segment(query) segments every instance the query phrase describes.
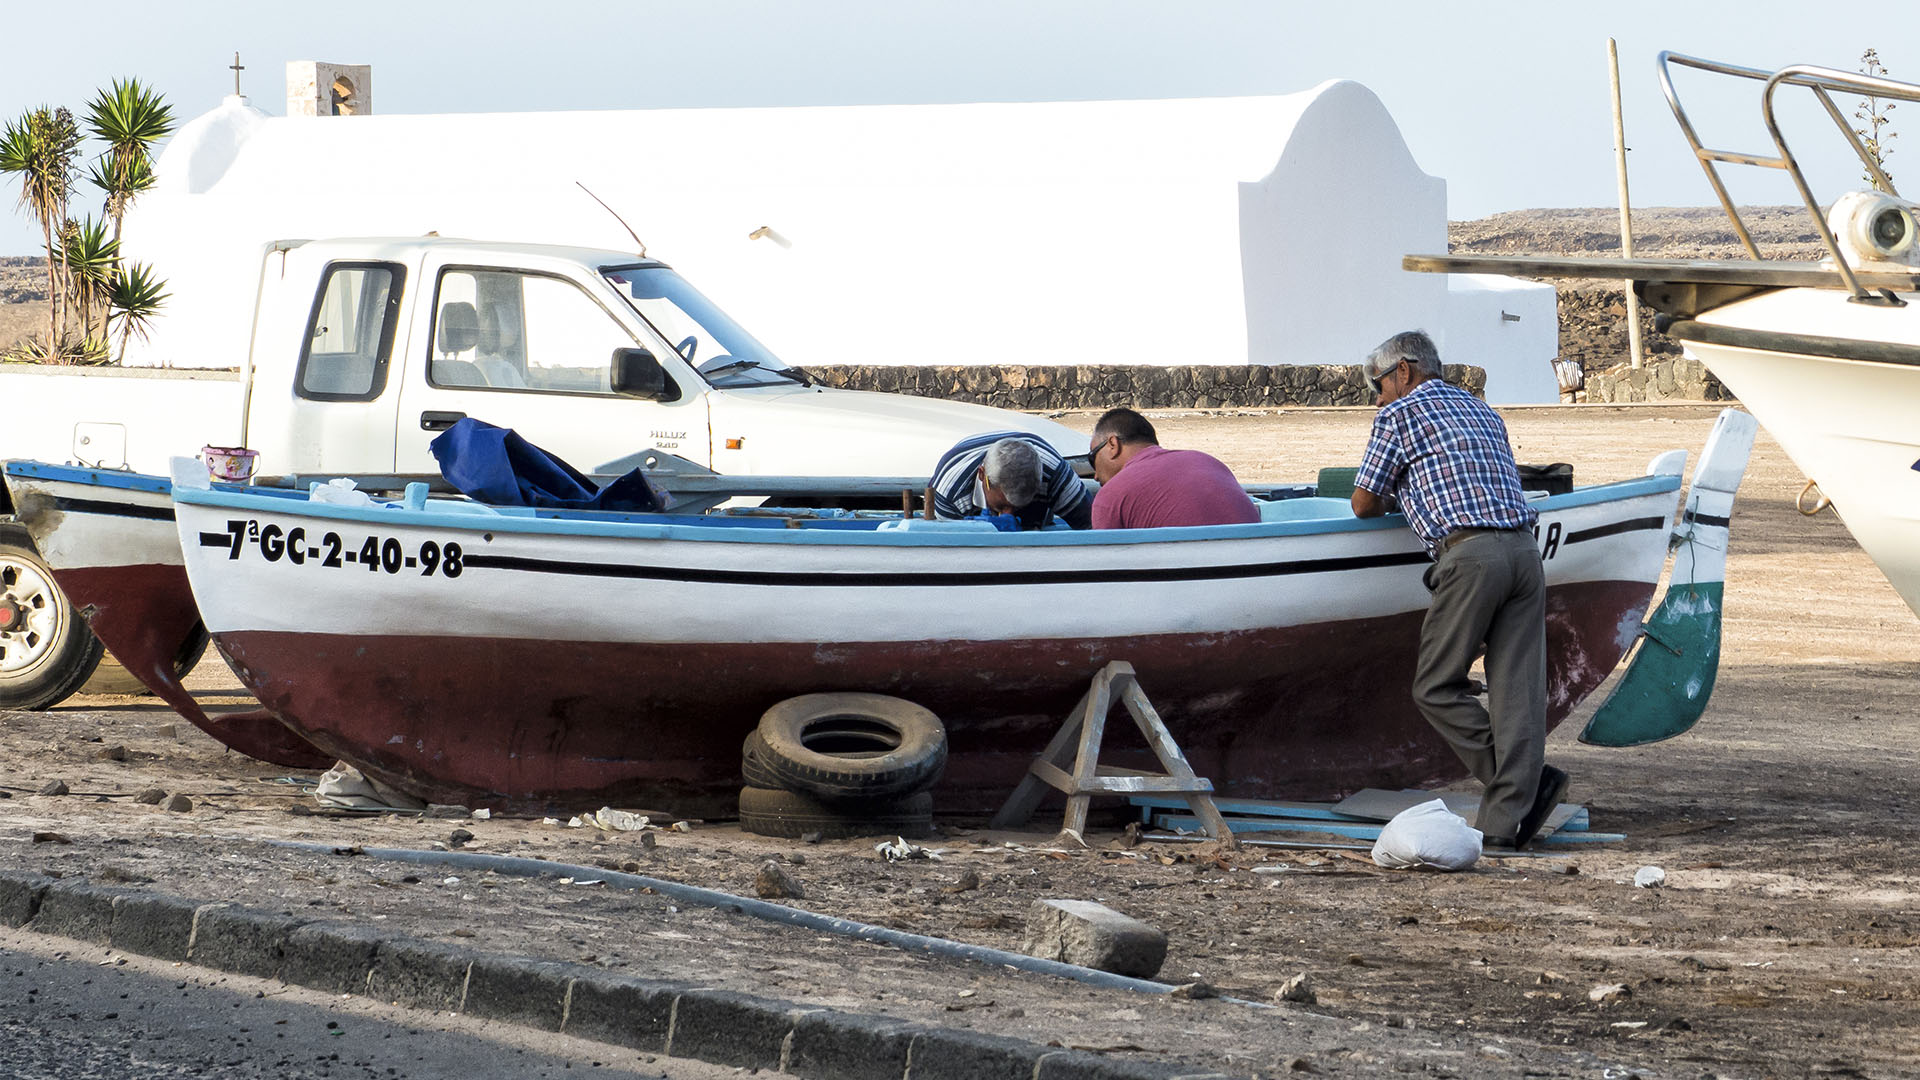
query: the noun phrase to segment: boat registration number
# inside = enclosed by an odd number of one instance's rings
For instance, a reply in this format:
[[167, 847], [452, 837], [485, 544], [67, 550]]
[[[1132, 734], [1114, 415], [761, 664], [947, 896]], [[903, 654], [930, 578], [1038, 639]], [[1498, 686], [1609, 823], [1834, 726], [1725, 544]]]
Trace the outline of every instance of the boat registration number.
[[464, 569], [464, 551], [458, 542], [423, 541], [414, 548], [391, 536], [368, 535], [364, 539], [348, 538], [332, 530], [313, 538], [303, 526], [286, 529], [272, 522], [264, 525], [253, 519], [227, 520], [225, 533], [201, 532], [202, 547], [227, 547], [229, 560], [239, 560], [246, 552], [254, 552], [267, 562], [326, 568], [360, 567], [370, 572], [394, 574], [410, 571], [426, 576], [460, 577]]

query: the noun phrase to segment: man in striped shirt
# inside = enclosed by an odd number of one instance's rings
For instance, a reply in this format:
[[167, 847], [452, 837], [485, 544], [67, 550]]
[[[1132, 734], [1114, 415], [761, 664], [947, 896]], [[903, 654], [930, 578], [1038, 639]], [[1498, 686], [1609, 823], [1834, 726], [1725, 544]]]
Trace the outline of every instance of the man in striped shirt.
[[941, 457], [929, 482], [929, 500], [937, 519], [960, 519], [984, 514], [1015, 517], [1022, 529], [1044, 528], [1055, 515], [1075, 529], [1089, 528], [1091, 500], [1073, 467], [1041, 437], [1023, 432], [997, 431], [964, 438]]
[[[1524, 496], [1504, 422], [1482, 400], [1444, 381], [1437, 351], [1427, 334], [1415, 330], [1391, 337], [1366, 358], [1364, 370], [1380, 404], [1351, 499], [1356, 516], [1373, 518], [1388, 511], [1391, 496], [1435, 561], [1424, 576], [1433, 601], [1423, 624], [1412, 692], [1417, 706], [1484, 787], [1477, 824], [1491, 850], [1524, 848], [1566, 792], [1567, 774], [1544, 762], [1546, 691], [1544, 573], [1533, 531], [1537, 515]], [[1488, 704], [1483, 708], [1473, 691], [1468, 670], [1484, 646]]]

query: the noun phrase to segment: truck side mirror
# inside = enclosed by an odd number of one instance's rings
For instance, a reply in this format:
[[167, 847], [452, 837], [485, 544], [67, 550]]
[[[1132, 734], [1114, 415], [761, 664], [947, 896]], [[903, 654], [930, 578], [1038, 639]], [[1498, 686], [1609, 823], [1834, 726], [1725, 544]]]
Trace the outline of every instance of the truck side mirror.
[[615, 348], [611, 360], [611, 390], [617, 394], [666, 401], [676, 400], [679, 395], [678, 388], [668, 376], [664, 368], [649, 350], [639, 347]]

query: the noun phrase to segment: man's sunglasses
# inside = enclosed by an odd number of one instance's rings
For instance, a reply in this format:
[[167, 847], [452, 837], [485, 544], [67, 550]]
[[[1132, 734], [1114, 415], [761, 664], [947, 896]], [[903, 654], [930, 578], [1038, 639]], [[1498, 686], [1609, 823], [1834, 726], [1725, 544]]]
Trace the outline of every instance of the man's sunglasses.
[[1366, 375], [1366, 382], [1373, 393], [1377, 395], [1383, 391], [1383, 382], [1388, 374], [1397, 371], [1399, 364], [1397, 363], [1376, 375]]

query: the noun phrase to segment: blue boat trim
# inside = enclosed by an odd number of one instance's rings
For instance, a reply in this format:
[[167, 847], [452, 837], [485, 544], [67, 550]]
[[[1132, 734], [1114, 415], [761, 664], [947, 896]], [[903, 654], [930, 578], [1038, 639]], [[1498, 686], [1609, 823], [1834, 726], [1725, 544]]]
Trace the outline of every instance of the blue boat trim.
[[5, 475], [83, 484], [98, 487], [166, 494], [172, 485], [167, 477], [104, 469], [57, 465], [33, 461], [11, 460], [5, 463]]
[[[303, 503], [298, 513], [311, 518], [392, 526], [401, 515], [410, 526], [463, 531], [698, 541], [717, 543], [868, 545], [887, 547], [1065, 547], [1231, 540], [1405, 530], [1405, 519], [1397, 514], [1372, 519], [1340, 518], [1181, 528], [1082, 531], [1056, 530], [1016, 533], [928, 533], [760, 526], [746, 529], [692, 516], [611, 521], [587, 511], [536, 517], [525, 508], [507, 508], [501, 513], [473, 504], [452, 503], [460, 509], [407, 510], [395, 503], [365, 507]], [[1537, 501], [1532, 505], [1544, 512], [1663, 494], [1679, 489], [1679, 476], [1663, 474], [1603, 485]], [[272, 512], [286, 507], [267, 503], [286, 494], [267, 490], [175, 488], [175, 502], [241, 511]], [[1666, 528], [1666, 517], [1635, 519], [1633, 529]]]

